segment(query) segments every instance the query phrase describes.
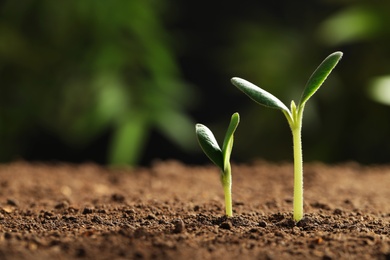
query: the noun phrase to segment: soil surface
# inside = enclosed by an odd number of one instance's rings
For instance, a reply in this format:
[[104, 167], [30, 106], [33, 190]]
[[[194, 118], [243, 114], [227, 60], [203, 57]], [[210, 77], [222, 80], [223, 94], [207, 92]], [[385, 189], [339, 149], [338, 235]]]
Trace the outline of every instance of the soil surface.
[[292, 222], [293, 164], [273, 164], [261, 161], [243, 165], [233, 165], [233, 202], [234, 218], [224, 217], [224, 200], [218, 169], [213, 166], [188, 166], [176, 161], [157, 161], [150, 168], [120, 169], [106, 168], [92, 164], [73, 165], [65, 164], [33, 164], [22, 162], [0, 165], [0, 259], [253, 259], [390, 259], [390, 166], [364, 166], [354, 163], [348, 163], [330, 166], [319, 163], [305, 164], [305, 206], [305, 218], [297, 223]]

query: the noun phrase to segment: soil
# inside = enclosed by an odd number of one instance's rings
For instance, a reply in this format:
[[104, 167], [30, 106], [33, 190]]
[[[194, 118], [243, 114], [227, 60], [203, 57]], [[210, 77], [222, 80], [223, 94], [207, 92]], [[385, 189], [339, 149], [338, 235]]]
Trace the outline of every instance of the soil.
[[320, 163], [305, 163], [305, 218], [298, 223], [292, 222], [293, 166], [289, 163], [276, 164], [260, 161], [249, 164], [233, 164], [233, 205], [234, 215], [231, 219], [224, 216], [224, 199], [218, 169], [213, 166], [197, 166], [185, 165], [177, 161], [157, 161], [149, 168], [130, 168], [124, 169], [103, 167], [93, 164], [82, 164], [78, 165], [17, 162], [0, 165], [0, 259], [259, 259], [390, 259], [390, 166], [365, 166], [354, 163], [327, 165]]

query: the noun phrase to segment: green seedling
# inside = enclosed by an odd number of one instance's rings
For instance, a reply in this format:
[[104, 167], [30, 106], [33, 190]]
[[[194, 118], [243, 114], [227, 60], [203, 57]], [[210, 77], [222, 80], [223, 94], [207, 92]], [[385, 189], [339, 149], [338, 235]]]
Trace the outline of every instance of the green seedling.
[[235, 77], [231, 79], [234, 86], [235, 86], [247, 95], [253, 100], [261, 105], [272, 108], [281, 110], [287, 119], [292, 132], [293, 140], [294, 168], [294, 187], [293, 210], [293, 217], [296, 222], [303, 218], [303, 164], [302, 153], [301, 134], [303, 110], [306, 103], [309, 99], [319, 88], [323, 83], [342, 57], [342, 52], [335, 52], [327, 57], [318, 67], [310, 77], [305, 87], [299, 102], [297, 106], [293, 100], [291, 103], [291, 109], [288, 109], [285, 104], [273, 95], [251, 83], [243, 79]]
[[239, 123], [239, 113], [234, 113], [231, 118], [231, 120], [224, 139], [223, 145], [221, 149], [216, 140], [213, 134], [209, 128], [204, 125], [200, 124], [196, 124], [196, 132], [197, 138], [201, 148], [204, 152], [214, 164], [220, 168], [221, 172], [221, 182], [223, 187], [225, 199], [226, 216], [233, 217], [232, 206], [232, 197], [231, 193], [232, 183], [231, 171], [230, 158], [232, 150], [234, 139], [234, 133]]

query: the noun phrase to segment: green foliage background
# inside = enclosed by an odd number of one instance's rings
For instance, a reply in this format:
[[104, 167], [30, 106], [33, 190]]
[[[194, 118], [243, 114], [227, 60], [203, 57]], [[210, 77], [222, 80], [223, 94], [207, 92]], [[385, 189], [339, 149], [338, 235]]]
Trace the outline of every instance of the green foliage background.
[[[372, 94], [377, 77], [390, 77], [390, 4], [385, 1], [345, 1], [341, 0], [304, 2], [276, 1], [271, 2], [249, 1], [240, 4], [172, 1], [94, 1], [5, 0], [0, 3], [0, 161], [6, 162], [18, 159], [96, 161], [106, 164], [133, 164], [148, 163], [154, 158], [176, 157], [190, 163], [207, 162], [197, 145], [194, 130], [195, 121], [211, 127], [217, 138], [222, 137], [230, 115], [237, 110], [241, 115], [241, 124], [237, 130], [232, 160], [247, 161], [258, 158], [278, 161], [292, 159], [291, 136], [283, 115], [276, 111], [265, 109], [247, 100], [230, 82], [231, 77], [238, 76], [257, 84], [288, 104], [292, 98], [297, 101], [306, 81], [319, 63], [329, 54], [337, 50], [344, 51], [344, 57], [324, 85], [308, 103], [305, 111], [303, 127], [304, 159], [331, 162], [354, 160], [364, 163], [389, 163], [390, 145], [387, 136], [390, 131], [390, 106], [377, 102]], [[99, 151], [104, 157], [96, 157], [90, 150]], [[59, 150], [66, 150], [69, 155], [65, 156]]]
[[[148, 132], [151, 127], [156, 127], [184, 149], [193, 146], [192, 135], [193, 123], [183, 110], [190, 101], [188, 94], [191, 90], [181, 78], [171, 50], [167, 43], [170, 39], [160, 20], [160, 12], [164, 7], [151, 1], [66, 1], [60, 3], [49, 1], [6, 1], [1, 8], [0, 36], [2, 40], [0, 44], [2, 93], [1, 111], [4, 118], [1, 129], [2, 141], [1, 158], [8, 161], [16, 154], [23, 155], [24, 143], [20, 142], [20, 137], [38, 129], [44, 129], [76, 149], [86, 145], [108, 128], [113, 129], [106, 157], [110, 163], [136, 163], [143, 151], [142, 147], [148, 136]], [[172, 121], [181, 123], [177, 129], [171, 129]]]

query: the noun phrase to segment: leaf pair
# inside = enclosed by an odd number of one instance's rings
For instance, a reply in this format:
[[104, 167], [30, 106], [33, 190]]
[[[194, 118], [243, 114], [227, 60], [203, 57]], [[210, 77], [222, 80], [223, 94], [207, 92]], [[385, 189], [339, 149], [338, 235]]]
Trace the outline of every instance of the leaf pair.
[[[302, 110], [305, 104], [308, 100], [319, 88], [323, 83], [342, 57], [342, 52], [335, 52], [328, 56], [318, 67], [311, 76], [308, 81], [302, 94], [298, 107], [299, 110]], [[266, 91], [249, 82], [245, 80], [240, 78], [235, 77], [230, 80], [235, 86], [247, 95], [253, 100], [258, 103], [267, 107], [281, 110], [286, 113], [291, 117], [291, 112], [284, 103], [274, 96]]]
[[234, 133], [239, 123], [239, 115], [237, 112], [232, 115], [230, 123], [224, 139], [222, 149], [221, 149], [212, 132], [209, 128], [202, 124], [196, 124], [196, 134], [200, 145], [205, 154], [209, 157], [212, 162], [216, 165], [224, 172], [227, 168], [230, 162], [230, 157], [232, 150], [234, 139]]

